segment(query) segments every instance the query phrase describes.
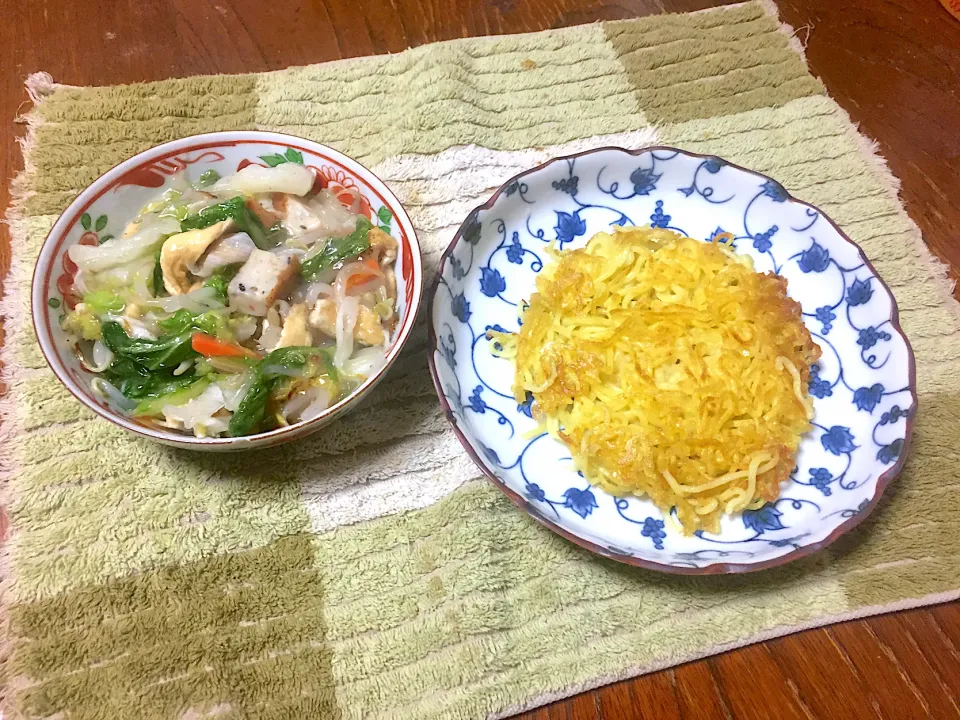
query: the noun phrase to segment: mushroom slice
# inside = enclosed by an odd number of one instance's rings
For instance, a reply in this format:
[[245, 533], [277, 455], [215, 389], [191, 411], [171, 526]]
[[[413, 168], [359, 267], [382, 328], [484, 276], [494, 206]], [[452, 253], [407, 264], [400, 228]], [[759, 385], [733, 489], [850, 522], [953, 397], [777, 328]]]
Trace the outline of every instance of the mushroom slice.
[[201, 229], [191, 230], [173, 235], [163, 242], [160, 257], [160, 264], [163, 275], [164, 286], [170, 295], [179, 295], [190, 291], [193, 284], [188, 275], [188, 270], [204, 253], [210, 245], [232, 226], [233, 220], [226, 220]]

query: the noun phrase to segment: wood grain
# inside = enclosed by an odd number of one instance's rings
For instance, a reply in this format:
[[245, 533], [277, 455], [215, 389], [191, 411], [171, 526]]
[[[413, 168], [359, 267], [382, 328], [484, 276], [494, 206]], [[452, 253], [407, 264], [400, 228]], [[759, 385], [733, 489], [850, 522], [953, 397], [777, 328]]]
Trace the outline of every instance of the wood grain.
[[[23, 130], [12, 121], [28, 100], [21, 83], [29, 72], [46, 69], [59, 83], [103, 85], [209, 73], [255, 72], [346, 57], [392, 52], [433, 41], [476, 35], [522, 32], [671, 11], [691, 11], [724, 3], [719, 0], [364, 0], [270, 0], [139, 0], [6, 2], [5, 21], [0, 27], [0, 115], [7, 124], [0, 140], [0, 207], [8, 207], [10, 178], [23, 166], [16, 140]], [[520, 716], [526, 720], [728, 720], [732, 718], [960, 718], [960, 604], [954, 603], [810, 631], [598, 689]], [[806, 45], [810, 66], [865, 133], [877, 140], [894, 173], [902, 179], [903, 200], [931, 248], [956, 271], [960, 268], [960, 81], [960, 25], [934, 0], [778, 0], [783, 16]], [[9, 237], [0, 225], [0, 277], [9, 264]]]

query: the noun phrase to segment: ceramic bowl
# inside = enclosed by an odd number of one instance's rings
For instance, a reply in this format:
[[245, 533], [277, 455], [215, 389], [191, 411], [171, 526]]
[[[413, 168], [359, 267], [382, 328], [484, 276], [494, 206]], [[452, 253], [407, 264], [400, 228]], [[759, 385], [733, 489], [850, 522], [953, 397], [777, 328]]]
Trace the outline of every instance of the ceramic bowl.
[[[435, 286], [430, 290], [431, 371], [446, 414], [461, 442], [487, 476], [518, 506], [561, 535], [595, 552], [634, 565], [671, 572], [697, 574], [748, 571], [777, 565], [821, 549], [864, 519], [904, 461], [916, 405], [913, 353], [899, 326], [895, 299], [860, 250], [821, 210], [792, 198], [777, 181], [720, 159], [661, 147], [635, 151], [605, 148], [556, 159], [513, 178], [466, 218], [443, 257]], [[759, 272], [772, 271], [788, 278], [788, 294], [802, 304], [804, 321], [824, 354], [813, 368], [808, 388], [815, 401], [814, 429], [805, 435], [796, 458], [796, 468], [775, 503], [723, 518], [720, 533], [686, 536], [646, 498], [615, 497], [588, 482], [574, 470], [567, 447], [546, 435], [537, 435], [529, 403], [518, 405], [512, 396], [513, 364], [492, 356], [484, 336], [488, 328], [518, 330], [518, 304], [531, 297], [549, 242], [562, 249], [582, 247], [593, 234], [617, 224], [669, 228], [708, 243], [720, 233], [733, 233], [737, 250], [752, 257]]]
[[[139, 154], [109, 170], [82, 192], [59, 218], [46, 239], [39, 256], [32, 283], [33, 321], [40, 347], [54, 374], [79, 401], [103, 418], [142, 437], [183, 448], [211, 451], [230, 451], [270, 446], [300, 438], [325, 426], [357, 404], [381, 380], [409, 337], [419, 307], [422, 285], [421, 253], [412, 223], [398, 200], [380, 179], [356, 161], [322, 144], [278, 133], [247, 131], [231, 131], [192, 136], [160, 145]], [[358, 191], [364, 197], [363, 209], [375, 218], [378, 213], [390, 223], [390, 232], [400, 243], [397, 268], [399, 322], [383, 368], [351, 394], [311, 420], [257, 435], [233, 438], [200, 438], [142, 425], [90, 391], [91, 374], [85, 370], [67, 345], [58, 320], [67, 304], [77, 301], [68, 293], [76, 268], [65, 253], [75, 243], [102, 242], [106, 237], [120, 234], [133, 213], [160, 193], [173, 174], [185, 170], [191, 179], [212, 168], [223, 177], [251, 163], [265, 164], [264, 156], [279, 156], [307, 165], [332, 192]]]

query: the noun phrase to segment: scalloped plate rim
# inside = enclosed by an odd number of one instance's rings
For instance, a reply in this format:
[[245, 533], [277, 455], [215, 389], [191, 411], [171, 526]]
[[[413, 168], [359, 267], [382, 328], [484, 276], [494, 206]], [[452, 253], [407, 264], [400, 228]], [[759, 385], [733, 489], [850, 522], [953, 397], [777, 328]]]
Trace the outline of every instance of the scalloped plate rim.
[[908, 360], [908, 372], [912, 411], [906, 422], [902, 449], [896, 462], [877, 478], [876, 490], [865, 508], [839, 525], [823, 540], [803, 546], [778, 557], [754, 563], [710, 563], [701, 567], [678, 566], [614, 552], [575, 534], [544, 516], [488, 469], [458, 425], [443, 391], [436, 367], [436, 357], [439, 351], [437, 334], [433, 322], [435, 301], [446, 264], [463, 236], [464, 229], [480, 211], [491, 209], [509, 186], [554, 164], [598, 153], [613, 151], [635, 156], [661, 151], [678, 153], [703, 160], [719, 158], [731, 168], [784, 187], [774, 178], [712, 154], [698, 153], [671, 146], [653, 145], [635, 149], [607, 145], [553, 158], [512, 176], [502, 183], [486, 202], [476, 206], [468, 213], [442, 254], [433, 280], [427, 292], [428, 364], [432, 381], [445, 417], [463, 448], [486, 477], [509, 498], [514, 505], [542, 525], [577, 545], [596, 554], [631, 566], [677, 575], [712, 575], [754, 572], [780, 566], [811, 555], [828, 546], [855, 528], [874, 511], [888, 485], [900, 475], [909, 453], [919, 401], [917, 393], [915, 357], [912, 346], [899, 321], [899, 309], [895, 296], [859, 245], [854, 241], [821, 209], [797, 198], [784, 188], [785, 200], [818, 212], [842, 239], [857, 250], [866, 267], [872, 272], [891, 302], [890, 325], [905, 343]]

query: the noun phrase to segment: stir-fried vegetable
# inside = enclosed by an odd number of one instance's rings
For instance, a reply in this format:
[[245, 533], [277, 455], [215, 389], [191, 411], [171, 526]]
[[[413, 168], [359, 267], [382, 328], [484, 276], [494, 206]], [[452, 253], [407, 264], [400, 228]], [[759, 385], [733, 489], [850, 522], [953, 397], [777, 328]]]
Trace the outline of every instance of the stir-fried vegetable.
[[359, 217], [355, 231], [342, 238], [333, 238], [327, 241], [320, 252], [301, 262], [301, 275], [308, 281], [316, 280], [320, 273], [347, 259], [358, 256], [370, 247], [367, 235], [373, 225], [366, 217]]
[[101, 325], [104, 344], [118, 356], [131, 360], [147, 370], [170, 369], [175, 368], [184, 361], [196, 355], [191, 345], [192, 332], [184, 332], [174, 335], [165, 335], [155, 340], [135, 338], [130, 337], [119, 323], [109, 320]]
[[267, 415], [268, 402], [272, 391], [278, 381], [287, 375], [285, 371], [302, 369], [312, 359], [320, 360], [315, 370], [315, 374], [325, 373], [330, 374], [335, 373], [326, 350], [314, 347], [288, 347], [275, 350], [262, 359], [253, 369], [254, 377], [253, 383], [230, 420], [229, 433], [233, 436], [247, 435], [261, 430]]
[[[97, 395], [133, 417], [148, 417], [167, 427], [198, 436], [247, 435], [315, 418], [382, 367], [396, 319], [397, 282], [394, 269], [398, 248], [382, 209], [374, 215], [361, 190], [353, 187], [334, 193], [296, 149], [261, 157], [270, 167], [254, 162], [223, 178], [213, 169], [188, 179], [191, 168], [174, 175], [149, 203], [129, 216], [119, 236], [70, 248], [64, 264], [69, 273], [58, 286], [65, 307], [60, 322]], [[107, 226], [104, 217], [95, 224], [98, 232]], [[88, 217], [82, 228], [89, 231], [93, 224]]]
[[68, 312], [61, 323], [62, 329], [66, 332], [74, 334], [85, 340], [91, 341], [100, 339], [102, 335], [100, 322], [90, 309], [82, 304], [78, 304], [74, 310]]
[[219, 181], [221, 177], [217, 171], [210, 168], [201, 174], [194, 185], [195, 189], [202, 189], [212, 185]]
[[230, 282], [240, 269], [241, 264], [232, 264], [220, 268], [213, 273], [204, 283], [204, 287], [211, 287], [215, 289], [218, 297], [225, 305], [228, 300], [228, 288]]
[[160, 218], [156, 216], [151, 216], [140, 223], [136, 232], [125, 238], [115, 238], [96, 246], [74, 244], [68, 251], [69, 258], [84, 272], [91, 273], [100, 272], [128, 264], [153, 254], [167, 237], [178, 232], [179, 228], [177, 221], [171, 218]]
[[96, 315], [101, 315], [109, 313], [120, 313], [124, 308], [125, 304], [124, 300], [120, 296], [113, 292], [105, 290], [100, 290], [85, 294], [83, 298], [83, 303], [89, 311]]
[[194, 333], [191, 342], [192, 348], [199, 354], [206, 357], [218, 356], [227, 357], [251, 357], [255, 358], [259, 357], [256, 353], [235, 343], [222, 342], [214, 337], [205, 333]]
[[374, 257], [367, 257], [362, 262], [364, 270], [356, 272], [349, 277], [345, 284], [345, 289], [349, 291], [362, 286], [372, 281], [382, 277], [379, 265]]
[[195, 382], [197, 378], [193, 373], [175, 376], [168, 372], [150, 372], [140, 365], [127, 358], [117, 357], [103, 375], [118, 388], [123, 395], [135, 400], [166, 395], [188, 386]]
[[230, 334], [229, 324], [226, 318], [218, 312], [210, 311], [203, 313], [194, 313], [187, 310], [178, 310], [173, 315], [166, 319], [158, 322], [158, 326], [168, 334], [179, 335], [195, 330], [221, 338], [229, 338]]
[[246, 205], [247, 199], [243, 196], [237, 196], [228, 200], [204, 208], [198, 213], [182, 220], [180, 226], [182, 231], [206, 228], [216, 223], [232, 219], [240, 230], [247, 233], [256, 245], [263, 250], [269, 248], [267, 233], [259, 219]]
[[161, 248], [157, 248], [154, 258], [155, 262], [153, 271], [151, 277], [151, 285], [150, 289], [154, 297], [159, 297], [163, 294], [165, 289], [164, 287], [162, 267], [160, 262], [161, 254]]
[[141, 400], [132, 412], [133, 416], [157, 416], [162, 415], [162, 409], [166, 406], [171, 405], [176, 406], [181, 405], [198, 396], [206, 389], [210, 382], [208, 378], [193, 377], [181, 387], [174, 387], [168, 392], [159, 394], [155, 397], [151, 397]]

